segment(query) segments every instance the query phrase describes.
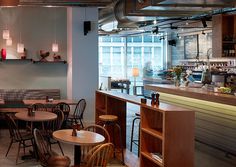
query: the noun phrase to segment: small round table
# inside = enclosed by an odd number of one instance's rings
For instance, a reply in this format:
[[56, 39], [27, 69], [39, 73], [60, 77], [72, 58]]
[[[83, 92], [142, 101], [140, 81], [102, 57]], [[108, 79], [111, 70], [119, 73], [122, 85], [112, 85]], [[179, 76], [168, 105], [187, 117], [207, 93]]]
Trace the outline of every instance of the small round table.
[[[35, 115], [34, 116], [30, 116], [28, 115], [28, 111], [21, 111], [23, 112], [19, 112], [15, 114], [15, 117], [18, 119], [31, 122], [31, 130], [33, 130], [32, 123], [33, 122], [41, 122], [53, 120], [57, 118], [57, 115], [51, 112], [41, 111], [35, 111]], [[44, 125], [43, 123], [42, 125]]]
[[72, 136], [72, 129], [62, 129], [64, 130], [60, 130], [53, 132], [53, 135], [54, 139], [58, 140], [58, 141], [74, 145], [74, 165], [76, 166], [80, 164], [81, 152], [81, 145], [85, 146], [87, 145], [91, 146], [96, 145], [102, 143], [105, 139], [105, 137], [99, 134], [94, 132], [81, 130], [77, 132], [77, 136]]

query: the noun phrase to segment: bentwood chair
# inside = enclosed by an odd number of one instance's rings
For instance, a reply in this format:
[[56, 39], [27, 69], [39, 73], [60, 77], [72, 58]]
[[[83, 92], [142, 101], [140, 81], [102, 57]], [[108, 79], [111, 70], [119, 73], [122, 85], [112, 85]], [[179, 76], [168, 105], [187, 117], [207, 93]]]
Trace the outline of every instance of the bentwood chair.
[[84, 112], [86, 107], [86, 103], [85, 99], [80, 99], [77, 104], [75, 109], [73, 115], [69, 115], [67, 121], [70, 125], [71, 127], [73, 124], [77, 124], [80, 123], [82, 128], [84, 128], [83, 122], [82, 121]]
[[57, 103], [53, 108], [52, 111], [56, 109], [60, 109], [64, 114], [64, 120], [62, 126], [62, 127], [66, 127], [66, 122], [69, 115], [70, 109], [70, 105], [64, 102], [59, 102], [61, 103]]
[[47, 111], [47, 108], [44, 104], [40, 103], [35, 103], [31, 105], [28, 107], [33, 109], [31, 110], [38, 111]]
[[[29, 106], [28, 105], [28, 109], [30, 109], [34, 111], [47, 111], [47, 108], [44, 104], [40, 103], [35, 103], [33, 104]], [[26, 125], [27, 128], [32, 131], [32, 122], [28, 123], [30, 122], [27, 122]], [[42, 121], [41, 126], [44, 127], [44, 123]]]
[[64, 156], [59, 155], [53, 151], [48, 147], [50, 145], [46, 142], [48, 141], [44, 139], [42, 135], [38, 129], [34, 129], [34, 136], [36, 145], [40, 163], [43, 167], [69, 167], [71, 162], [69, 158], [70, 157]]
[[[99, 125], [93, 124], [94, 125], [90, 125], [84, 128], [84, 130], [98, 133], [104, 136], [105, 138], [104, 144], [105, 143], [109, 143], [110, 141], [110, 136], [107, 130], [103, 127]], [[81, 159], [83, 163], [86, 159], [85, 159], [88, 153], [94, 146], [81, 146]]]
[[58, 144], [59, 147], [61, 151], [62, 155], [64, 155], [64, 153], [61, 146], [60, 142], [54, 139], [52, 135], [53, 132], [57, 130], [61, 129], [62, 124], [64, 120], [64, 116], [63, 112], [59, 109], [53, 109], [55, 110], [51, 111], [57, 115], [57, 118], [54, 120], [49, 121], [46, 123], [46, 127], [44, 131], [43, 129], [43, 136], [45, 136], [47, 138], [50, 149], [51, 149], [51, 145], [54, 144]]
[[7, 157], [8, 154], [13, 143], [18, 143], [18, 147], [16, 161], [16, 165], [18, 162], [19, 155], [20, 151], [20, 148], [23, 148], [25, 155], [25, 148], [33, 146], [33, 135], [30, 133], [24, 132], [20, 132], [17, 125], [16, 124], [14, 120], [11, 115], [6, 115], [5, 117], [7, 124], [9, 128], [10, 137], [11, 139], [10, 144], [8, 148], [7, 152], [5, 156]]
[[107, 143], [99, 145], [96, 146], [88, 152], [88, 154], [86, 158], [86, 162], [88, 162], [84, 165], [80, 165], [80, 167], [106, 167], [108, 162], [110, 159], [111, 158], [114, 147], [115, 146], [111, 143]]

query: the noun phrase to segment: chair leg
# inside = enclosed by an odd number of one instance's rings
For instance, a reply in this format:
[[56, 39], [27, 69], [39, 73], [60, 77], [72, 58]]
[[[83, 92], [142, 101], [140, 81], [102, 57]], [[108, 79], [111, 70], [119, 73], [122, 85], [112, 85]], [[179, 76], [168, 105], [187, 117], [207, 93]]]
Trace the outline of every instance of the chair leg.
[[64, 154], [63, 150], [59, 141], [57, 141], [59, 147], [61, 151], [63, 156], [64, 156]]
[[23, 146], [24, 156], [25, 154], [25, 141], [23, 141]]
[[17, 154], [16, 161], [16, 166], [18, 164], [19, 152], [20, 152], [21, 142], [19, 142]]
[[139, 158], [140, 146], [140, 123], [139, 121], [139, 125], [138, 136], [138, 156]]
[[118, 128], [119, 132], [120, 140], [120, 144], [122, 156], [122, 164], [124, 165], [125, 164], [124, 159], [124, 151], [122, 139], [121, 126], [120, 128], [119, 124], [115, 123], [115, 126]]
[[81, 119], [79, 119], [80, 123], [82, 128], [84, 128], [84, 126]]
[[132, 152], [133, 139], [133, 135], [134, 131], [133, 133], [134, 129], [135, 117], [132, 122], [131, 130], [131, 134], [130, 147], [130, 151]]
[[7, 157], [8, 154], [13, 143], [13, 142], [12, 138], [11, 141], [6, 154], [5, 156]]

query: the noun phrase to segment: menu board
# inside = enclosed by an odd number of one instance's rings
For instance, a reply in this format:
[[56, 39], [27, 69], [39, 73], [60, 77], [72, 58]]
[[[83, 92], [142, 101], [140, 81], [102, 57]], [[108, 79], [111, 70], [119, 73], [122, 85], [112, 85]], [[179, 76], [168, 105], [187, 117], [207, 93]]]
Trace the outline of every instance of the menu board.
[[199, 51], [198, 50], [198, 35], [191, 35], [189, 36], [185, 36], [184, 39], [184, 53], [185, 59], [196, 59]]

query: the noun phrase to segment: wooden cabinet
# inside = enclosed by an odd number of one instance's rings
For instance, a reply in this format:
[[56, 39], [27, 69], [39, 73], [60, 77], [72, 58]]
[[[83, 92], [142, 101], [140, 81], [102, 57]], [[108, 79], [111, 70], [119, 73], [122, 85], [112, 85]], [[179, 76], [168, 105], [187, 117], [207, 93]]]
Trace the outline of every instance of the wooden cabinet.
[[217, 15], [213, 16], [212, 24], [213, 28], [213, 32], [212, 41], [213, 39], [212, 45], [213, 53], [213, 57], [236, 57], [236, 15], [224, 15], [220, 14], [222, 15]]
[[[181, 109], [173, 108], [173, 110], [167, 109], [171, 106], [168, 105], [164, 107], [164, 103], [162, 108], [167, 108], [164, 110], [159, 107], [155, 107], [151, 108], [144, 105], [142, 105], [141, 110], [141, 146], [140, 165], [141, 167], [150, 166], [156, 166], [175, 167], [184, 166], [193, 167], [194, 165], [194, 112], [188, 111]], [[160, 159], [155, 159], [154, 153], [158, 155]]]
[[[182, 166], [193, 167], [194, 165], [194, 124], [195, 116], [194, 111], [187, 110], [176, 106], [161, 102], [159, 106], [152, 106], [150, 101], [148, 98], [146, 104], [142, 104], [140, 97], [130, 95], [117, 92], [103, 91], [96, 91], [96, 123], [100, 114], [113, 114], [119, 116], [119, 123], [122, 129], [123, 140], [125, 143], [126, 135], [126, 103], [132, 103], [140, 106], [141, 114], [141, 125], [140, 148], [140, 167], [163, 167], [161, 166], [170, 167], [178, 167]], [[154, 154], [159, 155], [160, 159], [155, 159]]]

